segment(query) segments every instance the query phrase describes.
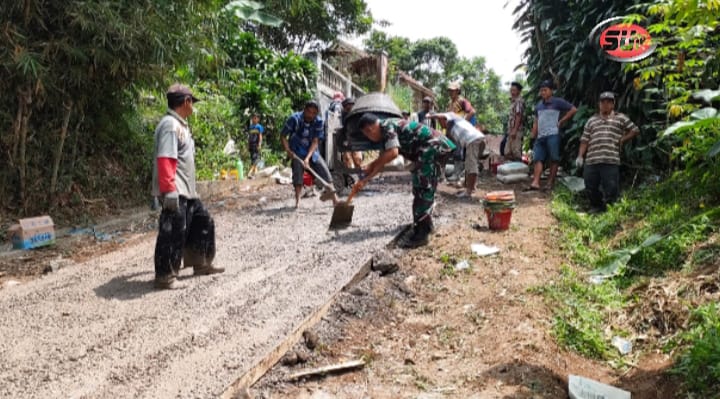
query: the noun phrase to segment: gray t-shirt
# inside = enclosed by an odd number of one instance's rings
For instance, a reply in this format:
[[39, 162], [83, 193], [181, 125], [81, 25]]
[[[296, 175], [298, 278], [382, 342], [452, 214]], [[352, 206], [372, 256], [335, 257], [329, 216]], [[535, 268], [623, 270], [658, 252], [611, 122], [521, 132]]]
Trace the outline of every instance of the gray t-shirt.
[[558, 134], [559, 132], [558, 123], [561, 117], [561, 115], [569, 111], [573, 108], [573, 105], [561, 98], [555, 97], [550, 97], [547, 102], [542, 99], [536, 106], [536, 116], [538, 120], [538, 137], [544, 137]]
[[484, 139], [484, 134], [478, 130], [468, 121], [464, 118], [454, 113], [445, 113], [443, 114], [451, 125], [449, 134], [450, 138], [457, 142], [462, 148], [466, 148], [469, 144], [479, 140]]
[[175, 180], [176, 189], [179, 195], [192, 199], [198, 198], [196, 190], [196, 173], [194, 159], [194, 142], [187, 121], [171, 110], [162, 118], [155, 131], [155, 156], [153, 162], [153, 186], [152, 195], [161, 196], [158, 180], [158, 171], [157, 158], [171, 158], [177, 160], [177, 168]]

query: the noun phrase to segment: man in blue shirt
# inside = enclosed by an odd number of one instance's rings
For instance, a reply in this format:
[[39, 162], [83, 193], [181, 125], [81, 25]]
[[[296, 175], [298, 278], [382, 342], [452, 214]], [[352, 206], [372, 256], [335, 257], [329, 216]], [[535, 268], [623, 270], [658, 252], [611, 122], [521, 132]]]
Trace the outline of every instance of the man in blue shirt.
[[540, 178], [543, 171], [545, 161], [550, 163], [550, 173], [547, 188], [552, 189], [554, 185], [558, 169], [558, 164], [561, 159], [560, 147], [561, 141], [559, 130], [564, 124], [572, 118], [577, 111], [576, 107], [561, 98], [553, 97], [552, 82], [548, 81], [543, 81], [540, 86], [541, 101], [536, 106], [536, 113], [531, 135], [536, 140], [533, 148], [534, 174], [532, 183], [527, 190], [540, 190]]
[[[306, 103], [303, 111], [297, 112], [289, 117], [282, 131], [281, 139], [284, 148], [292, 160], [292, 179], [295, 190], [295, 207], [298, 208], [303, 185], [303, 177], [305, 169], [312, 168], [324, 181], [331, 182], [331, 177], [328, 167], [318, 151], [319, 142], [324, 139], [324, 122], [319, 116], [319, 106], [317, 102], [311, 100]], [[337, 204], [337, 196], [333, 195], [333, 202]], [[295, 156], [299, 157], [303, 162], [298, 161]]]

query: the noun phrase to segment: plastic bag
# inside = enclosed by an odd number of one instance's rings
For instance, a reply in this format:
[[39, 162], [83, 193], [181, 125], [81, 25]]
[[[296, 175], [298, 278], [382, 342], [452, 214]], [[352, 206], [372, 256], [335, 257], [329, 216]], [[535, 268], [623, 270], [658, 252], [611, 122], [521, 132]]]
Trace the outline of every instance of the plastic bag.
[[235, 142], [233, 139], [229, 139], [226, 144], [224, 148], [223, 153], [226, 155], [231, 155], [237, 153], [237, 148], [236, 150]]

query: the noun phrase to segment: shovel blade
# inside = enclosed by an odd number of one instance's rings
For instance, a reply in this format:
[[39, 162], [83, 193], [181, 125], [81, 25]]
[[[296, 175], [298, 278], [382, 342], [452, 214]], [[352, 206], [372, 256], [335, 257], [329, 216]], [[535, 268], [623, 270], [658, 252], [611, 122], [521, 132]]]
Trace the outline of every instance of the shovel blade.
[[354, 206], [343, 202], [336, 205], [334, 209], [330, 224], [330, 228], [333, 229], [343, 228], [347, 227], [351, 224], [354, 210]]

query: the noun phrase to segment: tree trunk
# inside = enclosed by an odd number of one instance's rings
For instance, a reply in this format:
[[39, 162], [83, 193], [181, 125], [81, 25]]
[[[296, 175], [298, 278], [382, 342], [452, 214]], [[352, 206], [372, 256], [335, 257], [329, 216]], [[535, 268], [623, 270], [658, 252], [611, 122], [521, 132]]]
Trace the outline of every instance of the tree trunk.
[[57, 185], [59, 170], [62, 158], [64, 144], [67, 136], [68, 128], [73, 107], [73, 102], [71, 99], [69, 103], [64, 104], [65, 112], [62, 125], [60, 132], [59, 142], [55, 150], [50, 189], [50, 194], [54, 197], [57, 191]]
[[21, 90], [18, 94], [18, 106], [22, 108], [22, 115], [19, 130], [19, 148], [18, 153], [19, 161], [17, 167], [18, 167], [19, 183], [19, 199], [23, 212], [26, 208], [27, 202], [27, 138], [28, 126], [32, 111], [30, 106], [32, 103], [32, 90], [29, 85], [25, 90]]

